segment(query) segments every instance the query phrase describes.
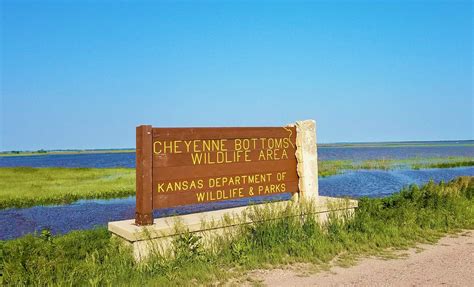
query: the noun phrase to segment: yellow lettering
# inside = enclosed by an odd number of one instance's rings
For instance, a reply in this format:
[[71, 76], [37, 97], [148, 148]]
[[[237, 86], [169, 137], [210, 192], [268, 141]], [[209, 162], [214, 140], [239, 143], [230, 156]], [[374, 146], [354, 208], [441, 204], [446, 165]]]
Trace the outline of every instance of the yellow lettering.
[[190, 146], [192, 142], [193, 141], [184, 141], [184, 142], [186, 146], [186, 150], [189, 154], [190, 150]]
[[226, 149], [225, 145], [227, 141], [227, 139], [222, 139], [220, 140], [221, 150], [223, 151], [227, 151], [227, 147]]
[[266, 139], [267, 138], [260, 138], [261, 143], [261, 147], [262, 149], [266, 149], [265, 145]]
[[182, 151], [178, 149], [178, 143], [179, 143], [183, 142], [181, 140], [177, 140], [175, 141], [174, 142], [174, 153], [177, 154], [182, 153]]
[[250, 156], [250, 150], [246, 150], [244, 154], [244, 160], [245, 162], [249, 162], [251, 161]]
[[187, 181], [183, 181], [181, 185], [181, 189], [185, 191], [188, 190], [189, 186], [189, 182]]
[[279, 139], [275, 139], [275, 148], [280, 149], [283, 147], [283, 139], [281, 138], [277, 138]]
[[267, 159], [273, 159], [273, 153], [271, 149], [266, 150], [267, 152], [266, 156], [268, 157], [265, 159], [269, 160]]
[[163, 185], [164, 187], [164, 183], [158, 183], [158, 192], [164, 192]]
[[273, 138], [269, 138], [267, 142], [268, 149], [273, 149], [275, 144], [274, 140]]
[[153, 150], [155, 154], [158, 154], [162, 153], [161, 147], [162, 145], [161, 141], [155, 141], [153, 145]]
[[193, 148], [194, 152], [199, 152], [203, 151], [199, 149], [199, 147], [198, 143], [202, 142], [200, 141], [202, 140], [194, 140], [193, 143]]
[[235, 139], [234, 142], [234, 148], [237, 152], [238, 151], [242, 149], [241, 140], [242, 139]]
[[273, 151], [274, 156], [274, 160], [280, 160], [280, 157], [277, 155], [279, 155], [278, 151], [279, 153], [279, 149], [274, 149], [274, 153]]
[[198, 202], [202, 202], [204, 201], [205, 193], [201, 192], [200, 193], [196, 193]]
[[201, 164], [202, 158], [202, 154], [198, 153], [193, 153], [191, 154], [193, 165], [200, 164]]
[[207, 151], [211, 151], [211, 141], [209, 140], [203, 140], [203, 144], [202, 149], [203, 152]]
[[253, 149], [256, 149], [256, 143], [258, 139], [256, 138], [252, 138], [251, 141], [252, 139]]
[[164, 143], [164, 147], [163, 151], [165, 154], [168, 153], [172, 153], [173, 149], [172, 149], [173, 147], [172, 142], [169, 142], [165, 141]]
[[221, 150], [221, 148], [220, 141], [216, 140], [213, 140], [212, 143], [212, 150], [217, 151]]
[[242, 144], [242, 145], [244, 149], [244, 150], [248, 150], [250, 147], [250, 140], [248, 139], [243, 139]]

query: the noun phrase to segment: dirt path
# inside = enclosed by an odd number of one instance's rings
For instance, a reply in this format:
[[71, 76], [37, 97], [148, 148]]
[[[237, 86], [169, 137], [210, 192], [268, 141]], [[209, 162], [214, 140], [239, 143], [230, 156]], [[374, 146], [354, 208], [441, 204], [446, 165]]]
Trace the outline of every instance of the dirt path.
[[356, 265], [348, 268], [334, 267], [328, 271], [312, 274], [308, 276], [294, 270], [286, 270], [278, 269], [266, 271], [262, 270], [253, 272], [250, 276], [257, 281], [269, 286], [442, 286], [474, 286], [474, 231], [467, 231], [456, 237], [449, 236], [441, 239], [436, 245], [420, 245], [423, 251], [418, 248], [407, 251], [408, 257], [398, 259], [388, 260], [369, 258], [360, 260]]

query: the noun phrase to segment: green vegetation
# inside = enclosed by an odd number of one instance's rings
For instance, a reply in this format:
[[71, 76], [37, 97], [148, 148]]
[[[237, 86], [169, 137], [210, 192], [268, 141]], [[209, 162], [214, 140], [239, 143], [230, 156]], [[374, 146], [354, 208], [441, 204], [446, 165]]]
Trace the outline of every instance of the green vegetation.
[[325, 177], [341, 173], [345, 170], [351, 170], [376, 169], [387, 170], [409, 168], [415, 169], [430, 168], [448, 168], [457, 167], [474, 166], [474, 157], [440, 157], [436, 158], [419, 158], [397, 159], [380, 159], [360, 161], [342, 160], [319, 161], [319, 175]]
[[[25, 207], [43, 204], [61, 204], [73, 202], [79, 199], [112, 198], [130, 196], [135, 194], [135, 169], [127, 168], [0, 168], [0, 209], [11, 207]], [[401, 168], [442, 168], [468, 166], [474, 166], [474, 158], [468, 157], [450, 157], [446, 158], [416, 158], [400, 160], [389, 160], [385, 159], [354, 162], [349, 160], [319, 161], [319, 175], [324, 177], [344, 172], [344, 170], [373, 169], [381, 169], [385, 170]]]
[[318, 172], [319, 176], [324, 177], [342, 173], [345, 170], [350, 170], [354, 169], [354, 163], [350, 160], [331, 160], [329, 161], [318, 161]]
[[83, 168], [0, 168], [0, 208], [33, 206], [39, 204], [58, 204], [69, 203], [80, 199], [103, 198], [111, 198], [129, 196], [135, 194], [135, 178], [134, 169], [112, 168], [113, 169]]
[[418, 142], [376, 142], [344, 143], [338, 143], [318, 144], [318, 148], [384, 148], [391, 147], [389, 148], [410, 147], [449, 147], [453, 146], [460, 147], [474, 147], [474, 142], [471, 140], [462, 140], [458, 141], [449, 141], [427, 142], [422, 141]]
[[415, 164], [411, 167], [415, 169], [426, 168], [448, 168], [457, 167], [474, 166], [474, 160], [462, 160], [460, 161], [448, 162], [430, 163], [418, 165], [419, 164]]
[[[444, 234], [474, 228], [474, 177], [463, 177], [446, 184], [437, 185], [432, 182], [422, 187], [412, 186], [387, 198], [371, 199], [363, 198], [353, 217], [347, 215], [340, 218], [331, 215], [328, 223], [320, 225], [313, 216], [301, 217], [302, 212], [311, 212], [313, 207], [308, 203], [298, 204], [290, 202], [285, 207], [273, 210], [264, 206], [252, 207], [247, 215], [255, 223], [241, 226], [233, 236], [224, 234], [211, 243], [211, 248], [204, 248], [200, 237], [186, 232], [173, 241], [174, 257], [155, 255], [145, 262], [134, 263], [129, 250], [119, 244], [104, 228], [87, 231], [78, 231], [60, 236], [52, 236], [47, 230], [38, 236], [29, 235], [18, 239], [0, 242], [0, 268], [4, 285], [91, 285], [132, 286], [155, 285], [197, 285], [223, 282], [232, 278], [239, 278], [249, 270], [302, 262], [312, 263], [323, 268], [332, 260], [342, 265], [352, 264], [359, 256], [370, 255], [388, 256], [390, 250], [410, 248], [419, 242], [434, 242]], [[280, 219], [267, 220], [276, 217]]]

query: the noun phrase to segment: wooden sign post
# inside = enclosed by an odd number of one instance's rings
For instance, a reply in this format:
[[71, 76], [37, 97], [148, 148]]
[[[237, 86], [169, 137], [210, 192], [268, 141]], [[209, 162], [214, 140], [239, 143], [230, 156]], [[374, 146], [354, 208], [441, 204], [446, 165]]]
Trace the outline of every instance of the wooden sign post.
[[153, 205], [152, 182], [152, 163], [153, 159], [152, 154], [152, 127], [148, 125], [143, 125], [136, 128], [136, 210], [135, 221], [137, 225], [148, 225], [153, 224]]
[[136, 181], [137, 187], [135, 224], [140, 225], [153, 225], [153, 209], [174, 207], [195, 204], [203, 204], [252, 197], [269, 196], [281, 193], [297, 193], [299, 182], [297, 167], [298, 161], [296, 156], [297, 134], [297, 126], [279, 127], [200, 128], [153, 128], [148, 125], [141, 125], [136, 129]]

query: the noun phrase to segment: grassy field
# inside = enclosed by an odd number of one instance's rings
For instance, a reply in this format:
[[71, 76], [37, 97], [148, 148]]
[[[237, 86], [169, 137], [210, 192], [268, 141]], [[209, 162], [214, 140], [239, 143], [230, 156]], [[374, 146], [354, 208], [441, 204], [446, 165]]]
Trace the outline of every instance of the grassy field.
[[0, 168], [0, 208], [15, 207], [23, 207], [41, 204], [60, 204], [73, 202], [79, 199], [96, 198], [111, 198], [128, 196], [135, 194], [135, 176], [134, 169], [126, 169], [118, 168], [108, 169], [58, 168]]
[[[300, 262], [313, 263], [315, 269], [327, 268], [329, 261], [346, 266], [354, 263], [358, 256], [373, 255], [392, 257], [391, 250], [410, 248], [419, 242], [435, 242], [440, 236], [466, 229], [474, 229], [474, 177], [463, 177], [449, 183], [438, 185], [430, 183], [422, 187], [413, 186], [384, 199], [362, 199], [353, 217], [337, 218], [332, 216], [327, 224], [321, 226], [311, 217], [292, 216], [311, 209], [311, 205], [288, 202], [287, 208], [273, 210], [263, 207], [254, 207], [248, 216], [256, 223], [243, 226], [232, 236], [224, 235], [213, 242], [211, 248], [204, 248], [200, 237], [187, 232], [173, 240], [174, 257], [155, 255], [146, 262], [134, 263], [129, 250], [114, 240], [105, 228], [87, 231], [78, 231], [59, 236], [52, 236], [47, 230], [38, 236], [29, 235], [18, 239], [0, 242], [0, 284], [8, 285], [45, 286], [51, 285], [132, 286], [208, 285], [222, 283], [231, 280], [238, 285], [247, 280], [245, 272], [258, 268], [268, 268]], [[267, 220], [271, 214], [279, 216], [278, 220]]]
[[[125, 168], [0, 168], [0, 209], [11, 207], [25, 207], [38, 205], [70, 203], [79, 199], [114, 198], [135, 195], [135, 169]], [[371, 160], [359, 162], [345, 161], [319, 161], [319, 175], [323, 177], [341, 173], [345, 170], [370, 169], [382, 169], [386, 170], [400, 168], [428, 168], [468, 166], [474, 166], [474, 158], [457, 157], [449, 158], [419, 158], [400, 160]]]

